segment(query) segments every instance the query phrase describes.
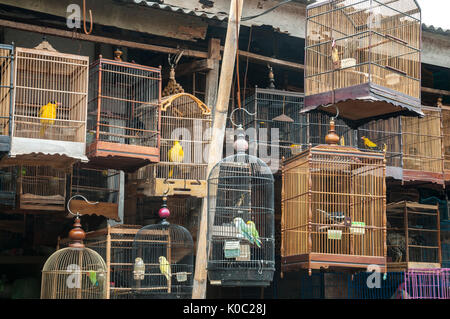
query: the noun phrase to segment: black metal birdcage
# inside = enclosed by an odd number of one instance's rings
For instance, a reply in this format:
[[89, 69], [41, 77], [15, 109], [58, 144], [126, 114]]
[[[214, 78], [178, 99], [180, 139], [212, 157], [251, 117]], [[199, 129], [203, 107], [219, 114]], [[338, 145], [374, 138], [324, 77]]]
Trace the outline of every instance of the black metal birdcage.
[[225, 158], [214, 166], [209, 175], [208, 184], [208, 276], [211, 284], [226, 286], [268, 286], [272, 280], [275, 267], [274, 252], [275, 248], [274, 229], [274, 179], [270, 168], [259, 158], [244, 153], [248, 146], [245, 140], [241, 125], [238, 129], [238, 138], [235, 144], [238, 153]]
[[163, 219], [161, 223], [149, 225], [145, 226], [138, 231], [134, 239], [133, 246], [133, 262], [132, 285], [135, 298], [140, 299], [190, 299], [192, 295], [194, 269], [193, 258], [193, 250], [194, 246], [191, 234], [187, 229], [179, 225], [171, 224], [165, 220], [170, 214], [164, 200], [163, 206], [159, 212], [159, 216]]

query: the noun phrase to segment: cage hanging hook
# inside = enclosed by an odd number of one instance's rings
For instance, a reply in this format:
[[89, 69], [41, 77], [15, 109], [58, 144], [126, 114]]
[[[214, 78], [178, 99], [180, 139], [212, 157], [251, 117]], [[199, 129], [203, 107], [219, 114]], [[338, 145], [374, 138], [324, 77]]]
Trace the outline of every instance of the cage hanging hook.
[[86, 24], [86, 0], [83, 0], [83, 26], [85, 34], [87, 34], [88, 35], [92, 33], [93, 26], [93, 22], [92, 11], [93, 10], [89, 9], [90, 23], [90, 27], [89, 31], [87, 31]]
[[83, 195], [77, 194], [73, 196], [68, 200], [67, 207], [68, 212], [73, 215], [78, 217], [82, 215], [78, 212], [75, 215], [70, 209], [70, 204], [71, 200], [75, 198], [76, 197], [80, 197], [84, 199], [88, 204], [90, 204], [94, 205], [100, 203], [98, 202], [91, 202], [86, 199]]
[[236, 110], [240, 110], [244, 111], [249, 115], [251, 116], [256, 115], [256, 111], [255, 113], [251, 113], [245, 109], [243, 108], [236, 108], [231, 112], [230, 116], [230, 120], [233, 125], [237, 127], [238, 126], [233, 120], [233, 114]]
[[339, 116], [340, 111], [339, 110], [338, 106], [334, 104], [331, 104], [323, 107], [329, 108], [327, 107], [334, 106], [336, 109], [336, 115], [333, 117], [331, 118], [334, 120], [336, 120]]
[[260, 275], [262, 275], [263, 261], [264, 260], [259, 260], [259, 264], [258, 273]]

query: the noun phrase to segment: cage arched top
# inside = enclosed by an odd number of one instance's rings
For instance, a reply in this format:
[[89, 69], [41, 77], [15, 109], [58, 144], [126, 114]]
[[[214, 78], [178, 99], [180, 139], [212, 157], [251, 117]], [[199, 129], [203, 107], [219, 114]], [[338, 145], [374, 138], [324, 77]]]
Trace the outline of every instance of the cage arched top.
[[239, 179], [246, 176], [251, 177], [255, 182], [253, 183], [264, 184], [274, 184], [274, 178], [270, 167], [262, 160], [258, 157], [246, 154], [236, 154], [227, 157], [216, 163], [214, 167], [212, 168], [208, 177], [208, 183], [214, 184], [219, 183], [219, 178], [234, 178]]
[[171, 244], [182, 244], [188, 246], [193, 245], [193, 241], [192, 237], [187, 229], [182, 226], [168, 223], [169, 224], [164, 224], [160, 223], [160, 224], [149, 225], [145, 226], [138, 231], [135, 237], [135, 243], [137, 244], [140, 240], [145, 239], [152, 238], [155, 236], [164, 236], [169, 235], [171, 239]]
[[[166, 112], [169, 107], [173, 107], [182, 108], [184, 104], [185, 105], [190, 105], [190, 103], [186, 103], [183, 99], [189, 99], [195, 102], [201, 112], [202, 115], [210, 115], [211, 113], [211, 109], [203, 102], [199, 99], [193, 95], [188, 93], [178, 93], [168, 96], [162, 98], [162, 102], [161, 111]], [[178, 104], [174, 101], [178, 101], [182, 102]]]

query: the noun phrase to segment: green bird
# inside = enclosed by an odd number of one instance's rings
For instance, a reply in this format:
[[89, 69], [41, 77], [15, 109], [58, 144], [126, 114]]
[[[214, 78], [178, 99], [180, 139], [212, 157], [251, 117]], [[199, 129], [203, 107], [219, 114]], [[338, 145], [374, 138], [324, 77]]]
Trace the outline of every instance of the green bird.
[[259, 237], [259, 234], [257, 230], [254, 222], [252, 221], [248, 221], [247, 224], [248, 230], [250, 234], [253, 239], [254, 242], [257, 246], [259, 249], [261, 246], [261, 241]]
[[88, 276], [92, 284], [92, 285], [97, 286], [98, 286], [97, 275], [98, 274], [94, 271], [89, 271]]

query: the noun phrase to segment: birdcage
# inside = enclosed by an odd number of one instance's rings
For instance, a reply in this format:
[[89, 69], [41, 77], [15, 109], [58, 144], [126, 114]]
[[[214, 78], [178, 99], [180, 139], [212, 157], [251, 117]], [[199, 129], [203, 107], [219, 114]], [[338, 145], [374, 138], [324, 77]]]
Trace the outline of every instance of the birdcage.
[[373, 264], [385, 268], [386, 259], [385, 244], [385, 205], [386, 195], [384, 154], [380, 152], [364, 152], [351, 147], [335, 145], [340, 141], [334, 130], [334, 121], [330, 121], [330, 131], [325, 140], [329, 144], [312, 147], [283, 163], [282, 175], [281, 268], [282, 272], [304, 268], [310, 270], [324, 268], [364, 268]]
[[439, 228], [440, 222], [438, 205], [427, 205], [406, 201], [388, 204], [386, 209], [387, 221], [387, 243], [388, 269], [394, 271], [405, 271], [410, 269], [427, 268], [441, 268], [441, 262], [440, 233]]
[[374, 149], [383, 149], [386, 144], [387, 176], [404, 181], [426, 181], [440, 184], [444, 184], [443, 166], [444, 160], [442, 152], [443, 143], [443, 139], [441, 127], [441, 109], [434, 107], [427, 107], [423, 106], [422, 109], [425, 115], [423, 118], [406, 117], [402, 116], [388, 119], [382, 119], [365, 124], [358, 128], [358, 147], [361, 149], [370, 149], [365, 144], [363, 138], [367, 138], [377, 145]]
[[443, 151], [444, 163], [444, 177], [445, 181], [450, 181], [450, 106], [448, 106], [440, 105], [441, 110], [442, 114], [441, 118], [442, 122], [443, 147]]
[[133, 291], [136, 298], [141, 299], [190, 299], [192, 295], [194, 269], [193, 258], [193, 242], [192, 237], [187, 229], [181, 226], [168, 223], [165, 219], [171, 214], [164, 203], [163, 206], [159, 211], [159, 216], [163, 219], [161, 223], [148, 225], [140, 229], [136, 235], [133, 244]]
[[275, 269], [274, 192], [274, 178], [270, 169], [265, 162], [254, 156], [246, 154], [245, 151], [248, 147], [242, 126], [238, 126], [237, 132], [238, 136], [235, 145], [237, 154], [226, 157], [215, 165], [210, 172], [208, 179], [208, 277], [212, 285], [233, 286], [267, 286], [271, 283]]
[[10, 139], [12, 127], [12, 123], [11, 119], [13, 107], [14, 71], [14, 48], [12, 45], [0, 44], [0, 120], [0, 157], [1, 157], [10, 151]]
[[307, 6], [305, 62], [305, 111], [316, 109], [333, 114], [335, 109], [326, 107], [334, 103], [339, 107], [341, 116], [351, 125], [355, 127], [372, 119], [400, 115], [421, 116], [421, 23], [421, 9], [415, 0], [383, 0], [379, 1], [365, 0], [334, 0], [332, 1], [320, 1]]
[[69, 166], [76, 161], [87, 161], [85, 150], [86, 115], [88, 88], [88, 69], [89, 57], [59, 53], [48, 42], [44, 41], [34, 49], [16, 47], [14, 70], [15, 86], [12, 125], [12, 142], [8, 162], [16, 163], [26, 160], [46, 162], [50, 160], [63, 166]]
[[[245, 117], [245, 122], [244, 126], [250, 139], [250, 144], [253, 142], [257, 144], [258, 155], [260, 158], [275, 157], [279, 159], [283, 157], [288, 158], [301, 150], [301, 134], [302, 124], [299, 111], [304, 105], [304, 94], [273, 89], [264, 89], [255, 87], [253, 91], [249, 93], [245, 101], [245, 107], [251, 115]], [[251, 132], [249, 129], [255, 129]]]
[[87, 154], [92, 164], [99, 167], [133, 171], [152, 162], [159, 162], [160, 125], [161, 73], [161, 69], [120, 61], [105, 59], [101, 57], [90, 66], [90, 72], [88, 113]]
[[450, 268], [450, 220], [441, 220], [440, 226], [441, 242], [441, 264], [442, 268]]
[[79, 216], [75, 219], [74, 228], [69, 232], [69, 236], [72, 242], [65, 248], [59, 249], [48, 258], [42, 270], [41, 295], [41, 299], [104, 299], [107, 291], [107, 280], [106, 282], [107, 267], [104, 260], [98, 253], [91, 249], [84, 246], [83, 241], [85, 234], [81, 227]]
[[450, 299], [450, 268], [440, 268], [438, 269], [432, 268], [430, 269], [415, 269], [405, 272], [405, 282], [404, 289], [405, 299]]
[[71, 200], [72, 209], [78, 211], [81, 215], [89, 214], [100, 215], [120, 222], [118, 212], [120, 189], [120, 183], [123, 182], [124, 178], [119, 171], [111, 169], [102, 169], [92, 168], [85, 164], [74, 164], [71, 179], [71, 196], [79, 194], [87, 198], [92, 202], [97, 202], [96, 205], [88, 205], [84, 200]]
[[61, 169], [48, 166], [26, 165], [22, 165], [17, 167], [18, 172], [17, 189], [19, 208], [25, 210], [63, 211], [65, 211], [66, 193], [66, 187], [67, 175], [71, 172], [67, 169]]
[[[133, 286], [132, 278], [133, 264], [132, 253], [134, 238], [142, 226], [134, 225], [119, 224], [114, 226], [108, 226], [105, 228], [89, 232], [87, 232], [84, 242], [85, 246], [95, 251], [105, 260], [106, 266], [106, 290], [105, 299], [130, 299], [134, 298], [132, 291]], [[67, 247], [70, 242], [70, 238], [66, 238], [58, 241], [58, 249]]]
[[0, 168], [0, 207], [4, 206], [9, 207], [15, 207], [16, 203], [16, 196], [17, 174], [17, 167], [13, 166], [6, 167]]
[[405, 276], [405, 272], [388, 272], [384, 275], [379, 273], [367, 272], [358, 272], [348, 277], [348, 299], [405, 299], [406, 297], [404, 289]]
[[161, 111], [161, 133], [160, 162], [146, 166], [138, 170], [133, 178], [146, 196], [181, 195], [188, 195], [198, 197], [206, 197], [206, 177], [207, 163], [204, 155], [210, 142], [211, 116], [211, 109], [193, 95], [182, 92], [163, 97]]

